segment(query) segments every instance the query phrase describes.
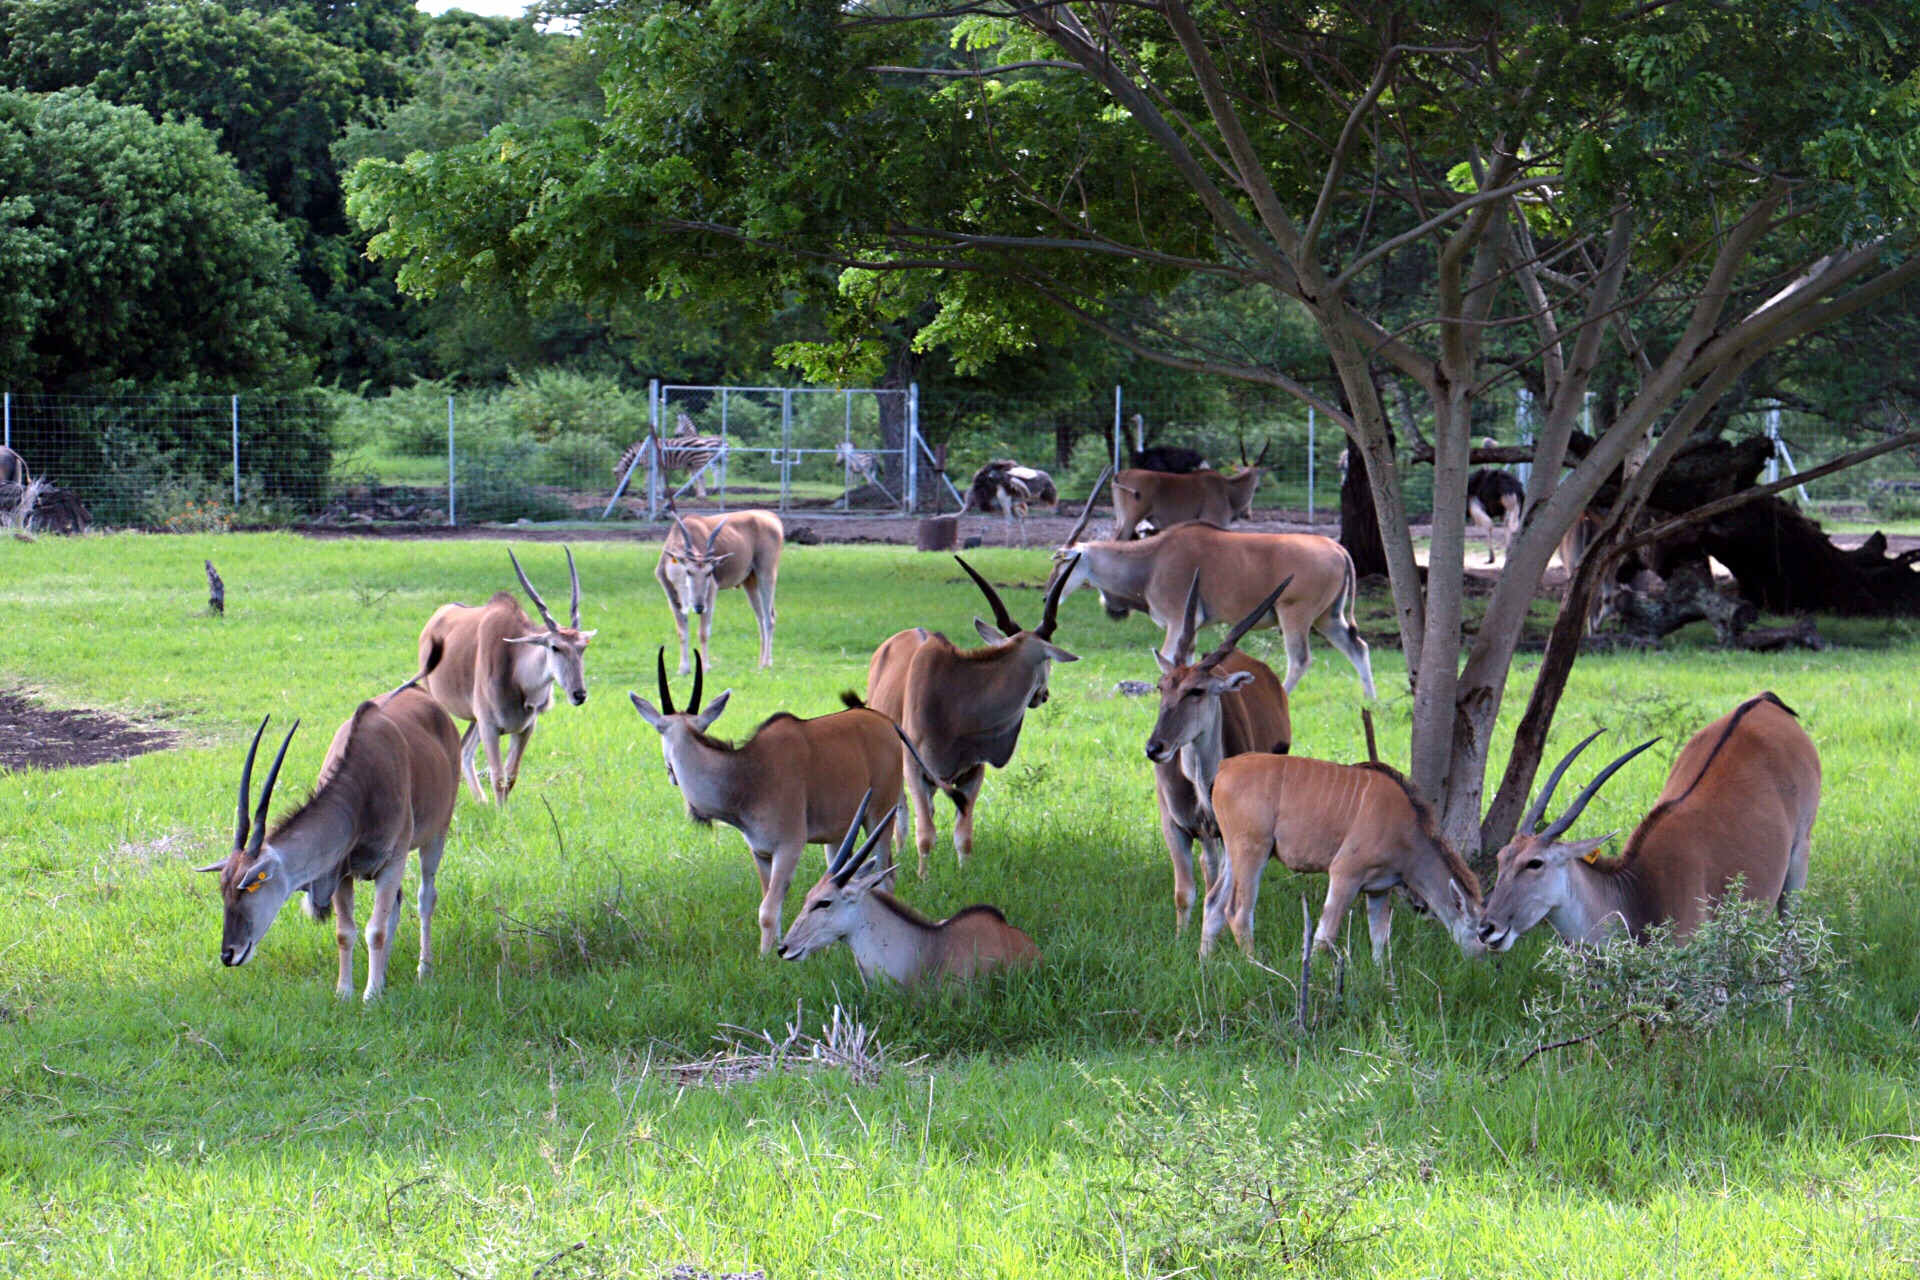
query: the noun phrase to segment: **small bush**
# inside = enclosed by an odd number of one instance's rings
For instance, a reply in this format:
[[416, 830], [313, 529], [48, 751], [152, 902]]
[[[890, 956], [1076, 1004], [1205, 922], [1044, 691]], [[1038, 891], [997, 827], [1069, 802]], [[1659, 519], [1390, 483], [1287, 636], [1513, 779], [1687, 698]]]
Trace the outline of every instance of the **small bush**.
[[[1099, 436], [1086, 436], [1077, 442], [1073, 450], [1070, 465], [1063, 476], [1056, 476], [1056, 486], [1063, 501], [1078, 505], [1086, 500], [1093, 484], [1105, 467], [1111, 464], [1111, 441]], [[1099, 501], [1107, 501], [1110, 495], [1102, 494]]]
[[611, 489], [614, 479], [613, 468], [618, 456], [613, 446], [603, 437], [575, 432], [566, 432], [553, 437], [540, 451], [540, 473], [547, 483], [579, 487]]
[[1874, 517], [1889, 520], [1905, 520], [1920, 519], [1920, 490], [1907, 483], [1882, 481], [1872, 484], [1867, 497], [1867, 507]]
[[526, 439], [507, 436], [484, 436], [463, 442], [457, 456], [456, 514], [461, 522], [511, 521], [520, 519], [548, 521], [568, 519], [573, 513], [562, 502], [536, 489], [531, 482], [536, 473], [536, 446]]
[[512, 383], [494, 401], [501, 423], [509, 430], [543, 443], [568, 435], [597, 437], [618, 449], [645, 435], [649, 424], [645, 394], [628, 391], [614, 380], [554, 368], [523, 378], [516, 374]]

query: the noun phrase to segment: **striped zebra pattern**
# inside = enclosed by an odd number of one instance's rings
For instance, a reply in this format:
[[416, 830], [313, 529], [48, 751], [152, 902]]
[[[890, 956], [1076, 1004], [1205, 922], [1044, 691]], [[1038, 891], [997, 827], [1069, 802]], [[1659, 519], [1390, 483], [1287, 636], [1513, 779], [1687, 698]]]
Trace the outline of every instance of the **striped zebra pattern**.
[[[660, 465], [665, 474], [690, 473], [694, 475], [694, 489], [696, 496], [703, 498], [707, 496], [704, 468], [726, 451], [726, 443], [723, 437], [698, 435], [691, 417], [682, 410], [677, 417], [674, 436], [660, 442]], [[653, 438], [651, 434], [633, 442], [622, 455], [615, 468], [615, 476], [625, 476], [642, 456], [648, 440]]]

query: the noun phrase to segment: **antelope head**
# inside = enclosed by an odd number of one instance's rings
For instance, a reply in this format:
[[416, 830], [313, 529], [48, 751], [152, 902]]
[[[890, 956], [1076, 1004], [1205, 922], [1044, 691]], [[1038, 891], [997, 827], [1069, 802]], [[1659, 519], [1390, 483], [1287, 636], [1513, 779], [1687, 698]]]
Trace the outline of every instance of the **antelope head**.
[[691, 694], [686, 712], [677, 712], [669, 685], [663, 647], [658, 650], [658, 673], [659, 709], [630, 690], [629, 697], [640, 716], [662, 736], [664, 758], [670, 781], [677, 787], [682, 785], [675, 760], [687, 747], [689, 742], [703, 736], [724, 711], [731, 695], [731, 689], [722, 692], [704, 710], [700, 709], [704, 670], [699, 654], [695, 652]]
[[1605, 731], [1597, 731], [1574, 747], [1553, 770], [1541, 792], [1520, 823], [1518, 833], [1497, 855], [1497, 881], [1480, 914], [1479, 939], [1491, 950], [1505, 952], [1525, 932], [1574, 900], [1572, 861], [1589, 857], [1617, 832], [1582, 840], [1564, 841], [1560, 839], [1611, 776], [1633, 758], [1658, 742], [1657, 738], [1641, 744], [1612, 761], [1553, 823], [1540, 827], [1556, 786], [1576, 757]]
[[1045, 595], [1041, 620], [1032, 630], [1023, 629], [1013, 618], [995, 588], [957, 554], [955, 559], [980, 588], [995, 616], [995, 622], [990, 624], [976, 617], [975, 626], [980, 636], [990, 645], [1006, 646], [1008, 651], [1018, 655], [1034, 673], [1035, 682], [1027, 706], [1034, 709], [1049, 700], [1048, 675], [1051, 662], [1078, 662], [1078, 656], [1052, 644], [1051, 639], [1057, 627], [1057, 613], [1068, 580], [1078, 566], [1079, 558], [1076, 554], [1055, 576]]
[[239, 789], [237, 824], [232, 852], [223, 860], [195, 869], [200, 872], [219, 872], [223, 910], [222, 963], [230, 968], [245, 964], [289, 897], [300, 887], [291, 883], [282, 855], [266, 842], [269, 805], [284, 758], [299, 721], [295, 721], [272, 764], [255, 810], [249, 815], [251, 773], [268, 718], [263, 718], [243, 763]]
[[1200, 576], [1196, 570], [1187, 597], [1181, 631], [1177, 634], [1171, 659], [1155, 648], [1154, 657], [1161, 670], [1159, 713], [1145, 748], [1148, 759], [1158, 762], [1170, 761], [1185, 746], [1213, 730], [1219, 723], [1221, 697], [1252, 682], [1254, 673], [1243, 671], [1219, 675], [1216, 670], [1253, 626], [1273, 611], [1276, 602], [1294, 578], [1290, 574], [1255, 609], [1238, 622], [1216, 648], [1196, 662], [1192, 655], [1196, 632], [1200, 621]]
[[541, 668], [528, 683], [530, 688], [541, 688], [557, 682], [574, 705], [583, 705], [587, 699], [584, 677], [584, 657], [587, 646], [598, 630], [581, 630], [581, 594], [577, 570], [569, 547], [565, 549], [569, 567], [571, 590], [570, 625], [563, 628], [558, 625], [525, 573], [511, 549], [509, 555], [518, 579], [540, 614], [546, 628], [544, 632], [506, 639], [506, 643], [543, 651]]
[[777, 953], [785, 960], [798, 961], [849, 938], [859, 927], [869, 893], [891, 880], [898, 863], [882, 868], [877, 865], [860, 874], [879, 841], [889, 831], [899, 806], [871, 825], [869, 837], [855, 850], [855, 843], [873, 793], [867, 790], [853, 820], [821, 879], [809, 890]]
[[733, 553], [716, 551], [717, 539], [730, 516], [723, 516], [714, 526], [703, 543], [697, 540], [677, 512], [671, 512], [680, 536], [679, 548], [668, 547], [665, 552], [669, 567], [669, 579], [673, 582], [682, 612], [698, 616], [704, 614], [715, 594], [715, 572]]

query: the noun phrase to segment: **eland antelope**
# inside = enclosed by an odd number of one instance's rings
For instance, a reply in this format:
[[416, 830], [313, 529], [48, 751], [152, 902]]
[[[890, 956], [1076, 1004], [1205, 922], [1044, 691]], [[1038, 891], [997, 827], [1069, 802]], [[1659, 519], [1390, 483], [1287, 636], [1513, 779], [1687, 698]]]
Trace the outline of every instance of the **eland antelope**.
[[1220, 832], [1212, 810], [1211, 793], [1221, 761], [1250, 752], [1288, 753], [1292, 738], [1287, 696], [1271, 668], [1235, 648], [1247, 631], [1268, 612], [1289, 583], [1283, 581], [1229, 632], [1219, 645], [1196, 661], [1192, 654], [1198, 622], [1201, 577], [1195, 573], [1172, 657], [1153, 652], [1161, 671], [1159, 712], [1144, 751], [1154, 765], [1161, 824], [1173, 866], [1176, 931], [1185, 930], [1194, 898], [1192, 846], [1199, 839], [1209, 886], [1221, 875]]
[[1122, 618], [1131, 610], [1143, 610], [1167, 633], [1161, 652], [1171, 657], [1184, 614], [1184, 602], [1196, 573], [1206, 570], [1199, 615], [1201, 625], [1248, 614], [1266, 583], [1292, 580], [1271, 614], [1282, 631], [1287, 659], [1284, 687], [1291, 694], [1312, 661], [1307, 634], [1315, 628], [1355, 667], [1368, 700], [1376, 696], [1369, 651], [1354, 622], [1355, 572], [1351, 557], [1336, 540], [1318, 535], [1231, 532], [1203, 523], [1182, 524], [1153, 538], [1139, 541], [1080, 541], [1090, 518], [1086, 512], [1054, 556], [1056, 584], [1063, 584], [1063, 597], [1088, 584], [1097, 588], [1109, 617]]
[[1619, 856], [1602, 860], [1595, 854], [1614, 833], [1580, 840], [1561, 840], [1591, 798], [1616, 770], [1654, 743], [1645, 743], [1615, 760], [1592, 781], [1557, 820], [1535, 831], [1565, 770], [1598, 733], [1581, 742], [1562, 760], [1521, 822], [1520, 833], [1498, 854], [1496, 883], [1482, 913], [1481, 940], [1501, 952], [1544, 918], [1569, 943], [1593, 942], [1618, 929], [1637, 939], [1656, 923], [1672, 922], [1677, 939], [1689, 938], [1738, 876], [1747, 900], [1775, 904], [1782, 912], [1807, 879], [1811, 832], [1820, 800], [1821, 770], [1817, 749], [1790, 709], [1769, 691], [1742, 704], [1693, 736], [1678, 755], [1655, 806], [1637, 825]]
[[[1077, 661], [1078, 657], [1052, 644], [1065, 575], [1060, 575], [1045, 596], [1041, 619], [1032, 630], [1020, 628], [993, 587], [957, 555], [956, 559], [984, 594], [996, 620], [994, 625], [975, 618], [975, 627], [987, 644], [981, 649], [962, 650], [942, 634], [917, 627], [894, 634], [876, 649], [869, 666], [867, 704], [899, 725], [912, 758], [904, 762], [907, 792], [912, 800], [920, 876], [925, 878], [935, 836], [930, 785], [945, 793], [958, 809], [952, 836], [961, 865], [971, 854], [975, 808], [986, 767], [1004, 768], [1015, 752], [1026, 710], [1046, 702], [1051, 663]], [[905, 837], [903, 813], [899, 833]]]
[[[545, 629], [536, 628], [510, 594], [498, 591], [483, 607], [449, 604], [436, 611], [419, 636], [421, 670], [414, 678], [452, 718], [470, 722], [461, 740], [460, 769], [478, 802], [488, 800], [478, 780], [475, 756], [484, 746], [494, 800], [504, 805], [517, 780], [521, 760], [541, 714], [552, 705], [552, 688], [557, 682], [575, 706], [585, 704], [584, 654], [596, 631], [581, 629], [581, 595], [578, 575], [570, 549], [566, 549], [571, 585], [570, 626], [559, 627], [510, 549], [509, 557], [521, 585], [540, 613]], [[504, 765], [499, 745], [502, 733], [513, 738]]]
[[1433, 912], [1465, 953], [1478, 956], [1484, 949], [1478, 936], [1480, 891], [1477, 879], [1439, 832], [1433, 812], [1398, 771], [1379, 763], [1344, 765], [1302, 757], [1249, 752], [1222, 762], [1215, 778], [1211, 800], [1225, 849], [1224, 874], [1207, 889], [1200, 953], [1210, 954], [1223, 927], [1229, 924], [1244, 951], [1253, 953], [1254, 910], [1264, 865], [1274, 857], [1295, 872], [1328, 874], [1328, 892], [1313, 939], [1315, 950], [1332, 950], [1348, 909], [1364, 893], [1375, 963], [1382, 962], [1390, 935], [1392, 890], [1404, 891], [1417, 913]]
[[[894, 807], [898, 804], [903, 775], [901, 742], [893, 724], [880, 713], [859, 707], [803, 721], [783, 711], [768, 718], [744, 741], [734, 745], [710, 737], [707, 731], [724, 711], [732, 691], [727, 689], [702, 709], [703, 666], [697, 656], [687, 710], [676, 711], [667, 677], [663, 646], [658, 653], [658, 709], [633, 692], [628, 695], [642, 719], [660, 733], [669, 780], [682, 792], [689, 818], [706, 825], [717, 821], [741, 831], [752, 853], [764, 893], [758, 911], [761, 955], [769, 954], [780, 941], [782, 909], [800, 858], [809, 843], [832, 844], [853, 824], [863, 791]], [[891, 827], [869, 824], [883, 838], [882, 864], [891, 862]]]
[[1127, 542], [1138, 537], [1142, 523], [1161, 533], [1179, 524], [1198, 520], [1222, 527], [1247, 516], [1265, 469], [1257, 461], [1229, 475], [1208, 468], [1184, 472], [1138, 469], [1126, 469], [1113, 477], [1114, 540]]
[[863, 846], [853, 848], [871, 795], [862, 804], [822, 878], [810, 889], [778, 954], [795, 962], [842, 941], [850, 947], [864, 983], [881, 973], [907, 989], [950, 981], [967, 982], [1000, 968], [1041, 962], [1041, 953], [1029, 936], [1009, 923], [997, 907], [974, 905], [939, 921], [930, 920], [899, 901], [885, 886], [898, 867], [881, 861], [861, 875], [863, 866], [896, 817], [891, 811], [877, 821]]
[[714, 610], [719, 590], [741, 587], [758, 622], [761, 643], [759, 667], [772, 667], [777, 574], [784, 541], [784, 528], [778, 516], [768, 511], [748, 510], [709, 517], [672, 515], [675, 527], [666, 535], [655, 573], [672, 611], [680, 643], [679, 675], [689, 672], [689, 614], [699, 618], [698, 649], [703, 660], [711, 667], [708, 646]]
[[336, 993], [344, 999], [353, 995], [354, 879], [374, 881], [374, 902], [366, 928], [369, 968], [364, 997], [370, 1001], [384, 989], [408, 851], [420, 850], [421, 880], [418, 908], [421, 930], [419, 973], [423, 979], [431, 970], [431, 921], [437, 897], [435, 882], [459, 788], [459, 741], [449, 715], [425, 692], [404, 685], [393, 693], [361, 704], [333, 736], [313, 794], [269, 833], [267, 811], [297, 720], [273, 761], [250, 822], [248, 811], [252, 769], [267, 722], [264, 718], [243, 763], [239, 789], [238, 821], [231, 854], [199, 871], [219, 872], [224, 914], [221, 961], [230, 967], [246, 964], [289, 896], [304, 889], [308, 915], [317, 920], [334, 914], [339, 960]]

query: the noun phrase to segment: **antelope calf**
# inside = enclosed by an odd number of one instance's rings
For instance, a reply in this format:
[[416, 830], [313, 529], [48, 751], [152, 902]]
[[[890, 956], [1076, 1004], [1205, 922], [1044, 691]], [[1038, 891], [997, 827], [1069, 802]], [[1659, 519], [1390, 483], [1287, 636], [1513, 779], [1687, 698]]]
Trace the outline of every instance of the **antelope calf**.
[[1292, 740], [1287, 694], [1269, 667], [1234, 647], [1289, 585], [1284, 581], [1232, 629], [1215, 649], [1195, 662], [1192, 655], [1200, 595], [1200, 579], [1197, 573], [1189, 592], [1184, 621], [1171, 657], [1154, 652], [1161, 671], [1159, 712], [1144, 751], [1154, 765], [1161, 824], [1173, 866], [1177, 933], [1186, 927], [1194, 897], [1192, 845], [1201, 841], [1207, 884], [1212, 885], [1221, 875], [1221, 840], [1210, 797], [1222, 761], [1250, 752], [1288, 753]]
[[689, 672], [689, 614], [699, 618], [699, 654], [710, 667], [708, 648], [713, 612], [719, 590], [742, 587], [758, 624], [761, 642], [759, 667], [772, 667], [775, 618], [775, 590], [784, 537], [782, 521], [772, 512], [748, 510], [715, 517], [673, 515], [675, 527], [665, 538], [655, 574], [667, 597], [680, 641], [679, 675]]
[[1678, 939], [1690, 937], [1736, 877], [1743, 877], [1743, 897], [1786, 910], [1789, 897], [1805, 885], [1822, 778], [1817, 750], [1791, 710], [1769, 691], [1750, 699], [1694, 735], [1678, 755], [1656, 805], [1635, 828], [1620, 855], [1605, 860], [1593, 856], [1613, 833], [1581, 840], [1560, 840], [1596, 792], [1625, 763], [1654, 743], [1643, 743], [1608, 765], [1555, 822], [1536, 831], [1560, 777], [1598, 733], [1576, 746], [1560, 763], [1521, 822], [1520, 834], [1498, 854], [1496, 883], [1483, 912], [1479, 936], [1488, 947], [1503, 952], [1543, 918], [1569, 943], [1595, 941], [1618, 929], [1639, 940], [1655, 923], [1672, 922]]
[[1214, 780], [1212, 803], [1225, 849], [1224, 875], [1208, 889], [1200, 952], [1209, 955], [1223, 926], [1229, 924], [1244, 951], [1253, 953], [1254, 910], [1262, 872], [1271, 857], [1297, 872], [1325, 872], [1329, 878], [1328, 892], [1314, 936], [1314, 950], [1332, 950], [1347, 911], [1359, 894], [1367, 894], [1369, 927], [1376, 964], [1382, 961], [1391, 931], [1391, 890], [1401, 889], [1418, 913], [1433, 912], [1467, 954], [1480, 955], [1478, 907], [1481, 893], [1475, 876], [1439, 833], [1432, 810], [1393, 768], [1375, 763], [1344, 765], [1300, 757], [1250, 753], [1223, 761]]
[[975, 808], [987, 765], [1004, 769], [1016, 749], [1026, 710], [1046, 702], [1051, 663], [1077, 661], [1078, 657], [1052, 644], [1063, 586], [1072, 569], [1058, 576], [1045, 597], [1040, 622], [1031, 631], [1020, 628], [993, 587], [958, 556], [954, 557], [989, 601], [997, 626], [975, 619], [976, 630], [988, 643], [983, 649], [961, 650], [943, 635], [919, 627], [894, 634], [876, 650], [870, 662], [867, 705], [899, 725], [911, 758], [903, 762], [907, 789], [913, 805], [920, 876], [925, 879], [935, 834], [930, 786], [948, 795], [958, 809], [952, 838], [961, 865], [971, 854]]
[[[701, 710], [703, 666], [696, 656], [691, 698], [684, 712], [675, 710], [661, 647], [658, 656], [659, 709], [633, 693], [628, 694], [640, 716], [660, 733], [669, 779], [681, 790], [689, 818], [707, 825], [717, 821], [740, 830], [751, 850], [764, 892], [758, 913], [761, 955], [769, 954], [780, 941], [783, 905], [803, 851], [809, 843], [832, 844], [865, 813], [860, 800], [863, 791], [897, 807], [903, 774], [901, 742], [892, 722], [875, 711], [856, 708], [804, 721], [784, 712], [768, 717], [747, 740], [736, 745], [713, 739], [707, 732], [724, 710], [732, 692], [727, 689]], [[891, 829], [880, 823], [868, 826], [883, 838], [882, 864], [891, 862]]]
[[950, 981], [967, 982], [1001, 967], [1040, 963], [1041, 953], [1028, 935], [1011, 925], [996, 907], [973, 905], [941, 921], [932, 921], [902, 903], [883, 887], [897, 869], [893, 864], [878, 863], [861, 875], [863, 865], [894, 819], [892, 811], [880, 819], [865, 844], [855, 851], [854, 840], [869, 803], [865, 799], [823, 876], [808, 893], [779, 953], [784, 960], [797, 961], [843, 941], [851, 948], [864, 983], [882, 972], [907, 989]]
[[1090, 517], [1086, 512], [1055, 554], [1055, 585], [1064, 584], [1063, 596], [1089, 584], [1097, 588], [1109, 617], [1122, 618], [1135, 609], [1145, 611], [1167, 634], [1161, 652], [1170, 657], [1184, 616], [1184, 603], [1195, 574], [1206, 570], [1199, 614], [1199, 625], [1246, 615], [1266, 583], [1289, 579], [1290, 585], [1269, 613], [1283, 633], [1288, 665], [1283, 687], [1291, 694], [1310, 665], [1309, 630], [1317, 630], [1354, 666], [1368, 700], [1376, 696], [1369, 651], [1352, 618], [1357, 581], [1351, 557], [1336, 540], [1321, 536], [1230, 532], [1202, 523], [1182, 524], [1148, 540], [1080, 542]]
[[[545, 629], [535, 628], [516, 601], [506, 592], [498, 592], [482, 607], [450, 604], [436, 611], [420, 634], [420, 671], [409, 684], [420, 683], [450, 717], [470, 722], [461, 740], [460, 768], [477, 801], [488, 800], [478, 781], [475, 758], [480, 747], [485, 749], [494, 799], [504, 805], [517, 780], [521, 760], [541, 714], [552, 705], [552, 687], [558, 683], [575, 706], [585, 704], [584, 654], [596, 631], [581, 630], [581, 588], [571, 552], [566, 549], [571, 583], [571, 624], [563, 629], [557, 624], [510, 549], [509, 556], [518, 579], [540, 613]], [[503, 767], [500, 746], [502, 733], [513, 738]]]
[[437, 899], [435, 881], [459, 787], [459, 743], [451, 719], [425, 692], [405, 686], [391, 695], [363, 703], [335, 734], [311, 796], [269, 833], [267, 818], [274, 787], [297, 721], [273, 761], [250, 822], [248, 813], [251, 774], [266, 722], [264, 718], [243, 763], [239, 789], [238, 819], [232, 853], [199, 871], [219, 873], [224, 915], [221, 961], [229, 968], [247, 963], [290, 895], [304, 889], [308, 914], [317, 920], [333, 913], [339, 957], [337, 994], [345, 999], [353, 994], [354, 879], [374, 882], [374, 902], [366, 928], [369, 968], [364, 998], [370, 1001], [384, 989], [408, 851], [420, 850], [421, 880], [418, 908], [421, 929], [419, 973], [424, 979], [431, 970], [431, 919]]

